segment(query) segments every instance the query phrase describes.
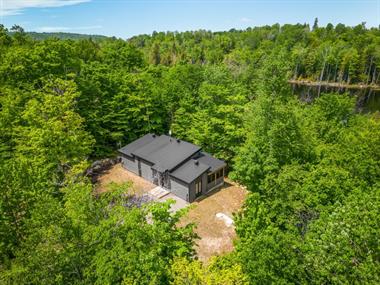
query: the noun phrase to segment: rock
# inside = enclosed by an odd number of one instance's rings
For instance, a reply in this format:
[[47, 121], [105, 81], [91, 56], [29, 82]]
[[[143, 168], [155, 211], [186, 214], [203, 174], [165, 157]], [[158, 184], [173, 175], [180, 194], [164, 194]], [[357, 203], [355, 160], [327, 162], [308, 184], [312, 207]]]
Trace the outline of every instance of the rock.
[[91, 178], [92, 183], [96, 183], [99, 176], [105, 171], [111, 168], [111, 167], [119, 162], [119, 158], [115, 158], [109, 159], [111, 158], [105, 158], [107, 159], [98, 160], [93, 162], [91, 166], [86, 170], [85, 175], [86, 176]]
[[233, 219], [226, 215], [227, 214], [221, 213], [217, 213], [216, 216], [218, 219], [223, 220], [225, 224], [227, 227], [231, 227], [234, 223]]

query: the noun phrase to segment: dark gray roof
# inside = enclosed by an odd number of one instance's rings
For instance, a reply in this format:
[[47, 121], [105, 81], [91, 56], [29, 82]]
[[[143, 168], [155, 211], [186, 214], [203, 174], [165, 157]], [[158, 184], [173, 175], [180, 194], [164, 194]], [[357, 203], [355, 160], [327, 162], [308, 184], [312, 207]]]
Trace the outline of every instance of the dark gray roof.
[[210, 168], [211, 167], [199, 161], [194, 159], [191, 159], [185, 163], [170, 174], [170, 176], [171, 176], [180, 180], [187, 183], [191, 183], [192, 182]]
[[[153, 164], [152, 168], [161, 172], [174, 170], [170, 175], [186, 183], [191, 183], [202, 174], [207, 171], [213, 172], [221, 168], [227, 166], [225, 162], [215, 158], [205, 152], [200, 152], [201, 148], [193, 144], [164, 135], [158, 136], [152, 134], [148, 134], [119, 149], [120, 153], [130, 156], [137, 156]], [[179, 168], [175, 169], [178, 165], [182, 165]]]
[[154, 140], [158, 138], [155, 134], [151, 134], [149, 133], [125, 146], [117, 151], [119, 151], [121, 153], [129, 156], [133, 156], [133, 152], [142, 147], [150, 143]]
[[205, 152], [200, 152], [199, 156], [195, 158], [198, 160], [198, 161], [206, 165], [210, 166], [210, 167], [209, 171], [213, 172], [221, 168], [226, 166], [226, 163], [223, 161], [215, 158], [209, 154]]
[[139, 148], [132, 152], [134, 155], [154, 164], [152, 168], [157, 170], [161, 172], [173, 169], [181, 163], [189, 158], [201, 149], [200, 147], [193, 144], [164, 135], [160, 135], [162, 136], [157, 137], [149, 143]]

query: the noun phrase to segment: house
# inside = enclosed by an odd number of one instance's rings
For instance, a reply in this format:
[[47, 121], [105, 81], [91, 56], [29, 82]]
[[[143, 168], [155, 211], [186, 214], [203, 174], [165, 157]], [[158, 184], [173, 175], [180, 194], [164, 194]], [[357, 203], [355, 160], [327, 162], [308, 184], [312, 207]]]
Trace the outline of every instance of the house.
[[200, 147], [190, 143], [170, 136], [163, 135], [148, 134], [132, 142], [118, 151], [124, 168], [144, 178], [157, 185], [165, 188], [177, 196], [189, 202], [193, 201], [198, 197], [216, 188], [223, 186], [224, 182], [224, 176], [226, 165], [224, 161], [214, 158], [209, 154], [202, 151]]

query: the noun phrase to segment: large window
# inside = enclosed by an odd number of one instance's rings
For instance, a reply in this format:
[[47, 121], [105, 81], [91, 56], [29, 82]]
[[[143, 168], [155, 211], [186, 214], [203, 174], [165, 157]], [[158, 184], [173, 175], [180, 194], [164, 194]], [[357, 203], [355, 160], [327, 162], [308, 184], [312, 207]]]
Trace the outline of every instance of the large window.
[[208, 175], [208, 182], [209, 184], [215, 181], [215, 173], [212, 173]]
[[222, 177], [223, 177], [223, 168], [219, 170], [216, 172], [216, 179], [218, 179]]
[[195, 187], [195, 191], [196, 197], [200, 196], [202, 193], [202, 182], [200, 179], [197, 183], [196, 181]]

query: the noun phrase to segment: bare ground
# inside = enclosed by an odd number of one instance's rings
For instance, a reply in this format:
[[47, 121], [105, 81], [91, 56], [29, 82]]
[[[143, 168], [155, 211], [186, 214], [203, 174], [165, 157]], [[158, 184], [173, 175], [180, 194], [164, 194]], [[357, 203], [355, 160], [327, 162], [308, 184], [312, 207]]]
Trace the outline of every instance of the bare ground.
[[233, 241], [236, 236], [234, 226], [229, 227], [221, 220], [216, 217], [216, 213], [223, 213], [232, 218], [233, 218], [233, 213], [237, 212], [242, 206], [247, 193], [243, 188], [226, 179], [225, 187], [215, 192], [213, 192], [199, 200], [192, 203], [192, 207], [187, 215], [181, 221], [185, 224], [191, 222], [195, 223], [197, 225], [196, 232], [200, 238], [197, 242], [196, 252], [200, 260], [207, 261], [212, 255], [218, 255], [229, 252], [233, 250]]
[[132, 192], [138, 195], [141, 195], [156, 187], [157, 186], [153, 184], [133, 173], [124, 169], [119, 162], [109, 170], [104, 173], [99, 177], [96, 189], [97, 192], [100, 193], [107, 191], [107, 185], [112, 182], [119, 184], [127, 182], [132, 182]]
[[[232, 218], [234, 213], [238, 211], [241, 207], [247, 194], [246, 190], [226, 178], [225, 186], [218, 190], [213, 191], [207, 195], [192, 203], [188, 214], [182, 218], [180, 225], [184, 225], [188, 223], [195, 223], [197, 227], [195, 230], [200, 238], [197, 242], [196, 251], [200, 260], [207, 261], [212, 255], [218, 255], [229, 252], [233, 250], [233, 241], [236, 236], [234, 226], [227, 227], [225, 222], [216, 217], [216, 213], [223, 213]], [[113, 182], [117, 183], [132, 182], [132, 191], [138, 195], [145, 194], [157, 186], [136, 175], [124, 169], [121, 164], [117, 164], [98, 178], [97, 192], [101, 193], [107, 190], [107, 184]]]

